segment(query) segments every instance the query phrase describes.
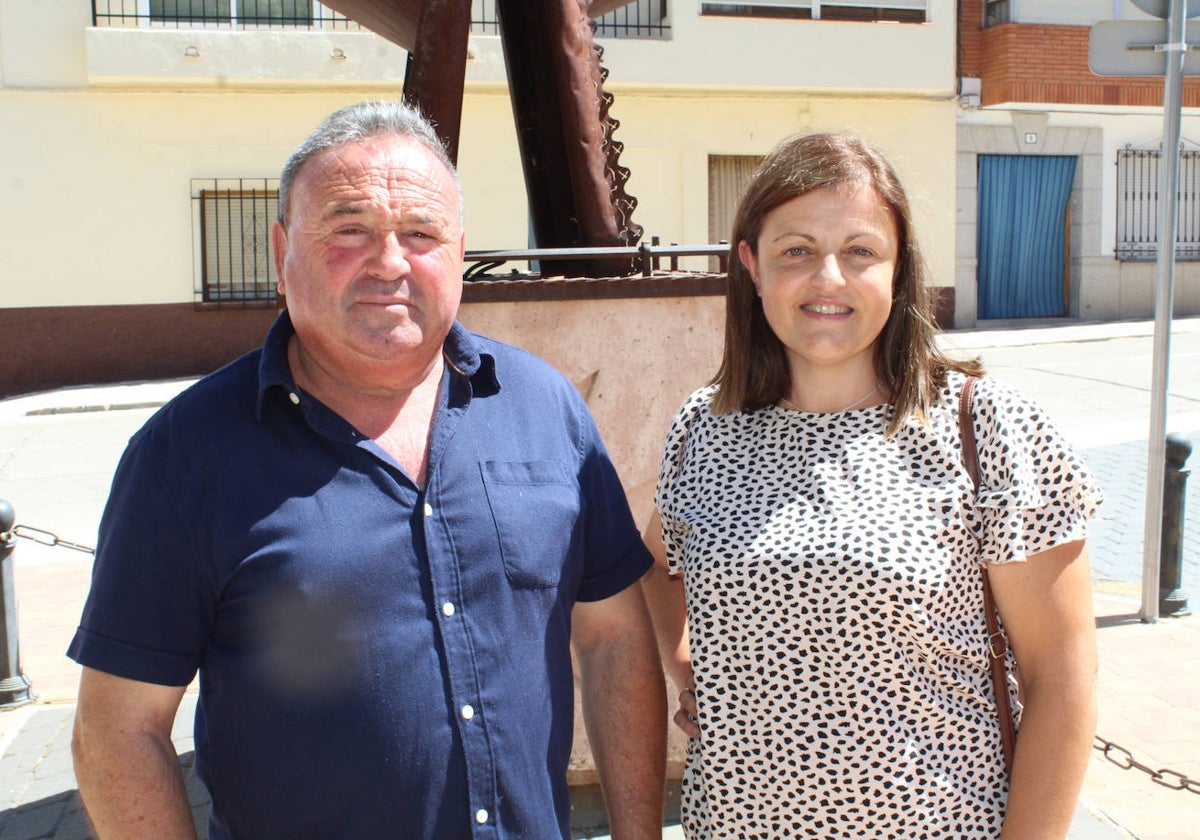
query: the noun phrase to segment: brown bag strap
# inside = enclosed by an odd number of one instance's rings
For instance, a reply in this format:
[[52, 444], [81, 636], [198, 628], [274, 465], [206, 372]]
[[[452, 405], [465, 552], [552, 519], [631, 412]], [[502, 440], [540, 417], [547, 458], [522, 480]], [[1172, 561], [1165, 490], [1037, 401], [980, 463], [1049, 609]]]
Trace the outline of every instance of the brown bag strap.
[[[999, 626], [998, 614], [986, 565], [982, 564], [981, 571], [985, 619], [988, 635], [989, 665], [1000, 727], [1006, 771], [1011, 779], [1016, 736], [1011, 709], [1007, 675], [1006, 656], [1008, 649], [1007, 638]], [[974, 426], [973, 393], [978, 377], [968, 376], [962, 390], [959, 407], [959, 423], [964, 463], [977, 494], [980, 484], [980, 474]]]

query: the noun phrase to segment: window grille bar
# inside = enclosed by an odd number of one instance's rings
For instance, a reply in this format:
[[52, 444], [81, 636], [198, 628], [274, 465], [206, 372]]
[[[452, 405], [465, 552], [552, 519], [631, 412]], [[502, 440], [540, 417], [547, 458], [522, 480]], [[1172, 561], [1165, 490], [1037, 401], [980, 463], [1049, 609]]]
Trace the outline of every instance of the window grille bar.
[[668, 8], [668, 0], [636, 0], [636, 1], [606, 14], [596, 20], [596, 37], [631, 38], [665, 38], [669, 32], [670, 28], [667, 22]]
[[245, 307], [275, 304], [277, 276], [270, 247], [270, 231], [278, 212], [278, 179], [197, 179], [192, 181], [194, 228], [197, 234], [195, 296], [198, 303]]
[[[1159, 241], [1158, 214], [1160, 150], [1119, 149], [1117, 153], [1116, 238], [1116, 258], [1123, 261], [1156, 261]], [[1175, 259], [1182, 261], [1200, 261], [1200, 151], [1181, 151], [1178, 172], [1179, 178], [1176, 194], [1176, 222]]]

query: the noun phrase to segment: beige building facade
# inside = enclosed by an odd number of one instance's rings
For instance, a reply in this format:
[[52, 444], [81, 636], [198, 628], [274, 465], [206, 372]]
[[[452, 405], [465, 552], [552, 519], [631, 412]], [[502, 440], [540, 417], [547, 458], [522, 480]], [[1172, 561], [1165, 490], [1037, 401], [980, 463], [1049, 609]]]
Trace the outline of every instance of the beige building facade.
[[[200, 375], [256, 345], [278, 309], [274, 301], [204, 301], [205, 226], [197, 183], [270, 184], [293, 146], [331, 109], [366, 98], [399, 97], [407, 55], [371, 32], [349, 29], [171, 25], [150, 19], [148, 0], [0, 0], [0, 224], [6, 247], [0, 250], [0, 352], [13, 361], [0, 376], [0, 396], [80, 383]], [[764, 18], [735, 14], [743, 4], [669, 0], [657, 37], [600, 37], [624, 164], [633, 172], [626, 188], [639, 201], [633, 219], [660, 242], [698, 245], [719, 240], [736, 198], [709, 190], [718, 160], [756, 160], [787, 134], [819, 130], [854, 130], [886, 149], [910, 188], [935, 283], [952, 295], [955, 265], [955, 14], [952, 0], [894, 0], [902, 15], [920, 14], [917, 22], [836, 19], [834, 3], [793, 3], [795, 16]], [[467, 294], [461, 317], [468, 326], [542, 354], [584, 390], [642, 516], [646, 514], [665, 426], [685, 395], [710, 377], [719, 361], [723, 312], [720, 284], [665, 286], [651, 280], [628, 292], [570, 290], [568, 283], [496, 297]], [[458, 159], [467, 198], [468, 250], [531, 246], [522, 172], [498, 35], [472, 34]], [[707, 272], [707, 258], [691, 258], [682, 268]], [[113, 9], [129, 11], [128, 18], [102, 17]], [[876, 13], [895, 13], [881, 0]], [[249, 249], [250, 231], [236, 245]]]

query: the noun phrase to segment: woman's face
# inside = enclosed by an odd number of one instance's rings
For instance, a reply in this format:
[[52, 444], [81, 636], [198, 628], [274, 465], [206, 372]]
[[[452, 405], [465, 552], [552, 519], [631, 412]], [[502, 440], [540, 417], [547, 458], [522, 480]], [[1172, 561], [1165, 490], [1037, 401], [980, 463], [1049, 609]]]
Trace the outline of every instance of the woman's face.
[[847, 375], [859, 374], [864, 365], [874, 371], [874, 345], [889, 316], [899, 247], [896, 220], [872, 187], [826, 187], [801, 195], [772, 210], [765, 218], [755, 254], [746, 241], [739, 242], [739, 256], [749, 270], [771, 328], [785, 346], [793, 374], [838, 372]]

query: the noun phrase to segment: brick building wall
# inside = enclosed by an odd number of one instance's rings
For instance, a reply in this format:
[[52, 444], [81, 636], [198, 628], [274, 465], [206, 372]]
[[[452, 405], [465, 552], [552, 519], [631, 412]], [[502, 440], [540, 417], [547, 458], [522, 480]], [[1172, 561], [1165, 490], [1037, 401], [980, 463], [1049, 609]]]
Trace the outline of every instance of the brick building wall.
[[962, 0], [959, 5], [958, 65], [960, 77], [980, 77], [982, 69], [983, 15], [984, 0]]
[[[983, 0], [964, 0], [959, 9], [959, 58], [960, 76], [981, 78], [981, 106], [991, 106], [1014, 103], [1161, 107], [1163, 100], [1163, 79], [1159, 77], [1123, 77], [1099, 76], [1092, 73], [1088, 63], [1089, 26], [1007, 23], [983, 29]], [[1186, 78], [1183, 89], [1183, 107], [1200, 107], [1200, 78]]]

